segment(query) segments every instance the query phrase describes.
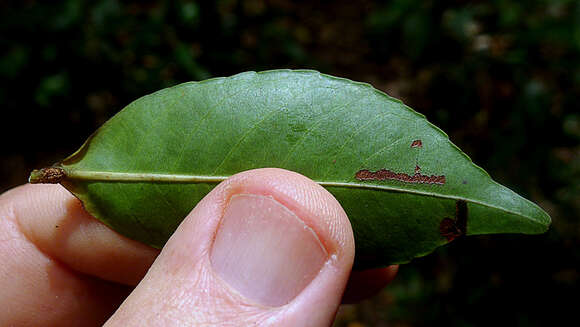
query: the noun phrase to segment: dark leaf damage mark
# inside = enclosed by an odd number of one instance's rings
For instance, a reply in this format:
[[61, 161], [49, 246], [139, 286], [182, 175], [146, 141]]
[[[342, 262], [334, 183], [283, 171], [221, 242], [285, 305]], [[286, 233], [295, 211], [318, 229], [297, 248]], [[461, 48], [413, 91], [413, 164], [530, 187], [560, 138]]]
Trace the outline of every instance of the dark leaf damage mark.
[[29, 182], [33, 184], [38, 183], [48, 183], [55, 184], [59, 183], [66, 178], [66, 173], [62, 168], [56, 167], [49, 167], [47, 168], [43, 168], [39, 170], [33, 170], [30, 175]]
[[458, 237], [465, 235], [467, 231], [467, 220], [468, 212], [467, 205], [466, 201], [458, 200], [456, 203], [456, 207], [455, 220], [447, 217], [442, 220], [440, 224], [440, 234], [444, 237], [449, 241], [451, 241]]
[[423, 144], [422, 146], [422, 140], [418, 139], [412, 142], [410, 147], [413, 148], [422, 148]]
[[424, 175], [420, 173], [420, 167], [416, 166], [414, 175], [410, 175], [405, 173], [396, 173], [390, 170], [386, 169], [382, 169], [375, 172], [365, 169], [359, 171], [355, 174], [355, 178], [360, 181], [379, 181], [394, 180], [408, 183], [425, 184], [430, 184], [443, 185], [446, 183], [446, 179], [445, 175]]

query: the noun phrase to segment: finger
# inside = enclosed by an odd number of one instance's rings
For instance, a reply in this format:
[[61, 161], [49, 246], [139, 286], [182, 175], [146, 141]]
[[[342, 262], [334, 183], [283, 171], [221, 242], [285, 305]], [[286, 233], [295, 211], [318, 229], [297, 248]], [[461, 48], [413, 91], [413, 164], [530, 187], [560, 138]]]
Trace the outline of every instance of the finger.
[[60, 262], [73, 270], [110, 281], [131, 285], [136, 285], [145, 274], [147, 270], [157, 255], [158, 251], [138, 242], [129, 239], [118, 234], [107, 227], [88, 214], [83, 208], [81, 202], [60, 185], [24, 185], [3, 195], [4, 201], [11, 205], [13, 215], [25, 236], [42, 252], [51, 258]]
[[[32, 214], [36, 211], [46, 211], [45, 206], [52, 208], [60, 204], [60, 199], [53, 194], [54, 198], [35, 198], [35, 194], [27, 191], [25, 187], [0, 195], [0, 268], [0, 326], [93, 326], [100, 325], [120, 303], [129, 291], [127, 287], [100, 280], [74, 271], [45, 253], [25, 236], [17, 218], [22, 214]], [[37, 224], [42, 225], [45, 221], [39, 220]], [[41, 217], [41, 214], [33, 216]]]
[[375, 295], [394, 279], [398, 270], [398, 264], [384, 268], [374, 269], [359, 271], [352, 271], [345, 291], [343, 296], [342, 303], [346, 304], [355, 303]]
[[228, 325], [235, 326], [258, 325], [326, 326], [332, 322], [350, 273], [354, 256], [354, 239], [348, 218], [334, 197], [319, 185], [301, 175], [280, 169], [259, 169], [238, 174], [219, 185], [203, 199], [183, 222], [164, 248], [146, 276], [111, 319], [107, 326], [129, 326], [152, 325], [174, 326], [189, 325]]

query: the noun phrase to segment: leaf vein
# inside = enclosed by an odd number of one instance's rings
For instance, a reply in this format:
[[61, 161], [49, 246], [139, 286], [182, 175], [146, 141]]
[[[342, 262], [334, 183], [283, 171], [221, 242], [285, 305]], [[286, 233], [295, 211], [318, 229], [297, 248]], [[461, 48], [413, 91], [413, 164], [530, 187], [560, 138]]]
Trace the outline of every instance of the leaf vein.
[[279, 167], [285, 167], [289, 159], [294, 155], [295, 155], [298, 148], [298, 146], [302, 145], [310, 134], [326, 119], [333, 113], [338, 112], [355, 103], [364, 97], [361, 97], [347, 103], [330, 108], [326, 113], [328, 114], [323, 115], [321, 114], [319, 119], [316, 120], [314, 124], [313, 124], [305, 131], [297, 142], [293, 145], [291, 149], [289, 149], [287, 155]]
[[256, 130], [259, 125], [268, 119], [284, 110], [275, 108], [272, 110], [260, 120], [247, 129], [245, 133], [241, 136], [231, 148], [221, 161], [216, 167], [212, 173], [213, 176], [228, 159], [232, 156], [234, 152], [239, 146], [252, 132]]
[[[372, 119], [369, 119], [365, 124], [359, 125], [355, 132], [350, 135], [338, 150], [336, 154], [335, 153], [335, 158], [340, 157], [343, 153], [347, 144], [349, 143], [357, 136], [368, 126], [379, 119], [379, 117], [382, 118], [389, 116], [395, 116], [404, 119], [406, 119], [389, 111], [385, 111], [380, 114], [376, 116]], [[330, 164], [324, 175], [327, 179], [331, 169]]]
[[[232, 97], [234, 97], [242, 93], [242, 91], [245, 89], [241, 88], [234, 92], [225, 96], [213, 105], [209, 107], [204, 115], [199, 121], [196, 127], [191, 129], [187, 134], [184, 140], [188, 140], [199, 131], [199, 130], [215, 110], [217, 108]], [[187, 142], [182, 142], [181, 148], [173, 167], [174, 169], [180, 164], [184, 157], [187, 147]]]
[[363, 160], [361, 164], [361, 167], [366, 167], [369, 161], [373, 158], [384, 152], [386, 150], [401, 142], [403, 139], [404, 138], [400, 137], [389, 144], [376, 151], [376, 152], [371, 155]]
[[[86, 171], [78, 171], [67, 174], [69, 179], [73, 179], [112, 182], [148, 182], [152, 183], [159, 182], [203, 183], [209, 184], [218, 183], [225, 180], [231, 176], [184, 175], [150, 174], [122, 173]], [[320, 181], [314, 181], [324, 187], [350, 188], [374, 190], [377, 191], [406, 193], [423, 196], [427, 196], [444, 199], [463, 200], [486, 207], [496, 209], [507, 213], [521, 216], [533, 221], [539, 223], [536, 219], [517, 212], [482, 201], [471, 198], [437, 193], [420, 190], [399, 187], [387, 185], [365, 184], [350, 182]], [[135, 216], [134, 218], [138, 223], [142, 224]], [[148, 180], [143, 178], [149, 177]]]

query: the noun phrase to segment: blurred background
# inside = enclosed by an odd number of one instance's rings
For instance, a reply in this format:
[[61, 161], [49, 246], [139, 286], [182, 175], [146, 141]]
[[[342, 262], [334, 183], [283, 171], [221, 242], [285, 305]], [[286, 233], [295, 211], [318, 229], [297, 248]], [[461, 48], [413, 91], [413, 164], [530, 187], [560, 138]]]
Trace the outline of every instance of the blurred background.
[[580, 285], [580, 66], [580, 2], [565, 0], [524, 1], [508, 0], [480, 1], [301, 1], [279, 0], [164, 1], [65, 0], [51, 1], [0, 1], [0, 192], [26, 182], [30, 170], [56, 162], [76, 150], [93, 131], [132, 100], [159, 89], [188, 81], [235, 74], [243, 71], [282, 68], [306, 68], [369, 83], [407, 103], [449, 134], [451, 139], [496, 180], [542, 206], [554, 219], [549, 233], [537, 236], [507, 235], [459, 239], [428, 256], [401, 267], [397, 280], [371, 300], [341, 308], [334, 326], [551, 326], [578, 320]]

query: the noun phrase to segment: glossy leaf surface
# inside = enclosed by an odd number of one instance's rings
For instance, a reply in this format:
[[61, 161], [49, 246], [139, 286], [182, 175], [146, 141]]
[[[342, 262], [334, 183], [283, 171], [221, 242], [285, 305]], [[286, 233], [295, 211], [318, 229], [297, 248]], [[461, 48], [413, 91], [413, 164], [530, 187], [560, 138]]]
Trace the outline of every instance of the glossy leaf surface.
[[[448, 139], [447, 135], [407, 106], [368, 85], [309, 71], [278, 70], [258, 73], [248, 72], [229, 77], [182, 84], [141, 98], [130, 104], [96, 131], [76, 153], [55, 166], [53, 182], [60, 182], [80, 199], [90, 213], [121, 234], [156, 247], [162, 247], [184, 217], [217, 183], [238, 172], [260, 167], [280, 167], [298, 172], [322, 184], [337, 198], [349, 216], [355, 233], [357, 268], [374, 267], [403, 262], [425, 254], [461, 235], [497, 233], [543, 233], [550, 224], [550, 217], [536, 205], [495, 182]], [[47, 182], [47, 170], [33, 172], [30, 182]]]

